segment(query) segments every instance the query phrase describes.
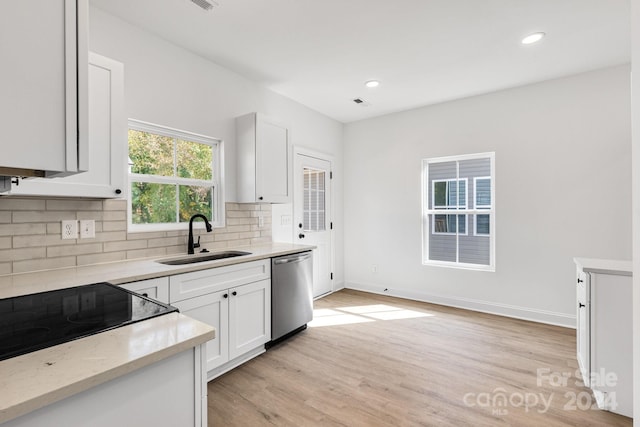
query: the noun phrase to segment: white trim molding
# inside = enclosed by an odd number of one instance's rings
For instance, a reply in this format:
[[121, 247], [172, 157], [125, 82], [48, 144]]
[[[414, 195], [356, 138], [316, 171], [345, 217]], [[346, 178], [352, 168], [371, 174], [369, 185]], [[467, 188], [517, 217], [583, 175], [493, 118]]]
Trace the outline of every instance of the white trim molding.
[[575, 315], [511, 305], [460, 297], [437, 295], [376, 285], [369, 285], [360, 283], [346, 282], [344, 288], [354, 290], [409, 299], [429, 303], [458, 308], [507, 317], [531, 321], [576, 329], [576, 319]]

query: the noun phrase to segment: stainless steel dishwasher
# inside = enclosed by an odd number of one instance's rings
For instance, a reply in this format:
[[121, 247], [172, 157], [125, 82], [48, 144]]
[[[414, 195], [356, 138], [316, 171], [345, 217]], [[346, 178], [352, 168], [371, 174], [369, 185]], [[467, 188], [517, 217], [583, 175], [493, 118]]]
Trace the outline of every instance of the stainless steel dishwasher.
[[306, 328], [306, 324], [313, 319], [313, 305], [312, 282], [313, 278], [312, 263], [312, 251], [298, 253], [272, 258], [271, 265], [272, 288], [271, 297], [272, 340], [266, 347], [271, 346]]

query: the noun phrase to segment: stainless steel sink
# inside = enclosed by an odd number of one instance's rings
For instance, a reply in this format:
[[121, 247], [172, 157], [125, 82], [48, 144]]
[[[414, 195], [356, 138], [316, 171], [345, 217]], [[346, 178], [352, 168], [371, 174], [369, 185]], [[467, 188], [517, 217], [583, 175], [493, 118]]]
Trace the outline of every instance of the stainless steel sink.
[[250, 252], [238, 251], [224, 251], [222, 252], [217, 252], [208, 254], [196, 255], [190, 255], [186, 257], [170, 259], [171, 260], [157, 260], [156, 262], [167, 265], [180, 265], [196, 263], [242, 256], [251, 254]]

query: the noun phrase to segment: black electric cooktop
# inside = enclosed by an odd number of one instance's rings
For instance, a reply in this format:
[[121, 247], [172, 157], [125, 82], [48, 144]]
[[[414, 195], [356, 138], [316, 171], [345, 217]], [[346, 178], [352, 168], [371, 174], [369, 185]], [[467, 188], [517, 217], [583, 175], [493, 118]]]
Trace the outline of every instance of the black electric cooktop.
[[0, 299], [0, 360], [6, 359], [87, 336], [172, 312], [178, 312], [176, 308], [133, 293], [123, 288], [106, 283], [98, 283], [9, 298]]

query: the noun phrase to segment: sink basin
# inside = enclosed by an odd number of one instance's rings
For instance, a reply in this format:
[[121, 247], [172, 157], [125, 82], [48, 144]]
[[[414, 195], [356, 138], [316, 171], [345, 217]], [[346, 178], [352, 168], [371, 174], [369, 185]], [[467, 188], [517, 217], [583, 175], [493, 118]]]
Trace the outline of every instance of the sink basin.
[[186, 257], [167, 260], [161, 260], [156, 262], [167, 265], [180, 265], [196, 263], [209, 261], [229, 258], [246, 255], [250, 255], [250, 252], [238, 251], [224, 251], [222, 252], [218, 252], [207, 254], [190, 255]]

